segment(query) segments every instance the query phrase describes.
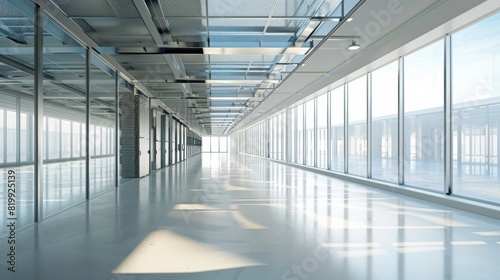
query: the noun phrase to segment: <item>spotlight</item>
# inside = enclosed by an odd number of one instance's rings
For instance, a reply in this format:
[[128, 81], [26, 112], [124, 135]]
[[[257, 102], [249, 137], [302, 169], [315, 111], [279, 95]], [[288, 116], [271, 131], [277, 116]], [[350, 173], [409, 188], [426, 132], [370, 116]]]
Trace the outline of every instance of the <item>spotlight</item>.
[[352, 45], [349, 45], [347, 49], [350, 50], [358, 50], [360, 47], [360, 45], [355, 42], [357, 41], [353, 40], [351, 44]]

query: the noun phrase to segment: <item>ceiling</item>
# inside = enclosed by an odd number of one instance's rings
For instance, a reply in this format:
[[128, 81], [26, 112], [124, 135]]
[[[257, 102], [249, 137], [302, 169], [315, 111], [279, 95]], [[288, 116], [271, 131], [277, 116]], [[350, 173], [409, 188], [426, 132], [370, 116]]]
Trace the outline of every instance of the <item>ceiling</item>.
[[[106, 61], [92, 60], [93, 93], [96, 97], [94, 113], [112, 114], [113, 102], [110, 98], [114, 82], [111, 67], [119, 71], [125, 79], [135, 84], [137, 88], [201, 135], [225, 135], [249, 125], [335, 82], [446, 22], [480, 4], [485, 0], [462, 1], [458, 0], [364, 0], [251, 0], [91, 0], [85, 1], [41, 0], [37, 2], [54, 18], [54, 22], [73, 35], [74, 39], [68, 37], [50, 22], [45, 25], [47, 50], [43, 60], [51, 66], [45, 70], [47, 90], [55, 100], [69, 87], [74, 98], [67, 98], [66, 105], [81, 106], [84, 96], [85, 50], [79, 43], [93, 47], [92, 53]], [[30, 9], [27, 1], [13, 0], [0, 0], [1, 14], [0, 30], [10, 43], [0, 39], [0, 45], [26, 42], [29, 47], [33, 31], [22, 12], [29, 13]], [[0, 67], [11, 67], [10, 71], [24, 72], [24, 94], [30, 94], [27, 71], [19, 70], [19, 63], [13, 65], [9, 57], [28, 64], [34, 59], [27, 53], [0, 56]], [[348, 51], [347, 47], [354, 41], [362, 46], [358, 51]], [[129, 87], [122, 81], [122, 89], [130, 91]]]

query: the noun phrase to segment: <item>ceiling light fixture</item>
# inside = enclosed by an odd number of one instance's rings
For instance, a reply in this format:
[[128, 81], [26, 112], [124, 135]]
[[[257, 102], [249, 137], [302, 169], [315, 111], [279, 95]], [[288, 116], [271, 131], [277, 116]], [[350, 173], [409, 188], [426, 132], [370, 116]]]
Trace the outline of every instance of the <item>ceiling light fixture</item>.
[[358, 50], [360, 47], [359, 43], [358, 45], [357, 43], [354, 39], [351, 44], [352, 45], [349, 45], [347, 49], [352, 51], [353, 50]]

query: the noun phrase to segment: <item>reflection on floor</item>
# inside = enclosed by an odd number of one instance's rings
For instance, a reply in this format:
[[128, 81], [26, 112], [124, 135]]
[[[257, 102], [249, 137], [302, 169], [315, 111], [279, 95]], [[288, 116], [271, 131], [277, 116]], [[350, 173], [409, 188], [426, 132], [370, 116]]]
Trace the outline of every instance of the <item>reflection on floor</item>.
[[[28, 228], [17, 233], [17, 273], [9, 273], [5, 266], [5, 254], [2, 253], [0, 279], [94, 279], [117, 280], [166, 279], [294, 279], [498, 279], [500, 268], [497, 260], [500, 249], [500, 221], [347, 182], [255, 158], [235, 156], [230, 159], [227, 154], [204, 154], [155, 173], [148, 177], [127, 182], [118, 191], [108, 192], [76, 207], [64, 211], [47, 219], [37, 227]], [[3, 239], [0, 248], [7, 248]]]
[[[42, 194], [43, 198], [43, 210], [44, 216], [49, 216], [69, 207], [85, 200], [85, 161], [81, 160], [44, 164], [43, 180], [44, 190]], [[26, 166], [0, 169], [2, 183], [7, 181], [8, 170], [12, 170], [16, 172], [16, 203], [17, 225], [22, 227], [33, 223], [33, 199], [34, 195], [33, 186], [33, 179], [34, 169], [32, 165]], [[93, 158], [90, 162], [90, 191], [91, 197], [114, 188], [114, 157], [103, 157], [101, 158]], [[7, 217], [7, 211], [3, 211], [7, 206], [7, 188], [5, 187], [0, 189], [0, 221], [6, 221]], [[7, 227], [0, 227], [0, 236], [7, 235]]]

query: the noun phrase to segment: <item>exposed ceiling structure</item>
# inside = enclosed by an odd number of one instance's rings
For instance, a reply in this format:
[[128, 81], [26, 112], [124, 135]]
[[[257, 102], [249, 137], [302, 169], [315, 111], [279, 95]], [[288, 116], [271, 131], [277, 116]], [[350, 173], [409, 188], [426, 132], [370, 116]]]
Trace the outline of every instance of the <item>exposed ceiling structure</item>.
[[[173, 112], [194, 130], [203, 135], [219, 135], [228, 134], [290, 105], [388, 53], [479, 4], [485, 0], [460, 1], [456, 0], [364, 0], [248, 0], [91, 0], [87, 1], [35, 0], [69, 32], [78, 37], [74, 41], [49, 22], [45, 25], [47, 50], [44, 61], [50, 65], [46, 72], [46, 98], [57, 100], [64, 90], [70, 89], [75, 98], [65, 98], [65, 105], [81, 106], [84, 96], [84, 49], [75, 41], [80, 41], [93, 48], [94, 52], [106, 60], [107, 66], [94, 58], [91, 71], [94, 78], [94, 113], [113, 113], [111, 95], [113, 82], [110, 65], [114, 67], [156, 102]], [[14, 6], [28, 14], [30, 8], [26, 1], [12, 0], [1, 0], [2, 16], [0, 31], [8, 40], [0, 40], [2, 44], [30, 45], [34, 29], [26, 23], [29, 19], [10, 8]], [[24, 94], [29, 94], [32, 86], [29, 82], [29, 49], [26, 54], [18, 53], [0, 56], [1, 67], [9, 67], [23, 73], [9, 73], [25, 80]], [[353, 43], [360, 45], [360, 49], [352, 51], [346, 49]]]

